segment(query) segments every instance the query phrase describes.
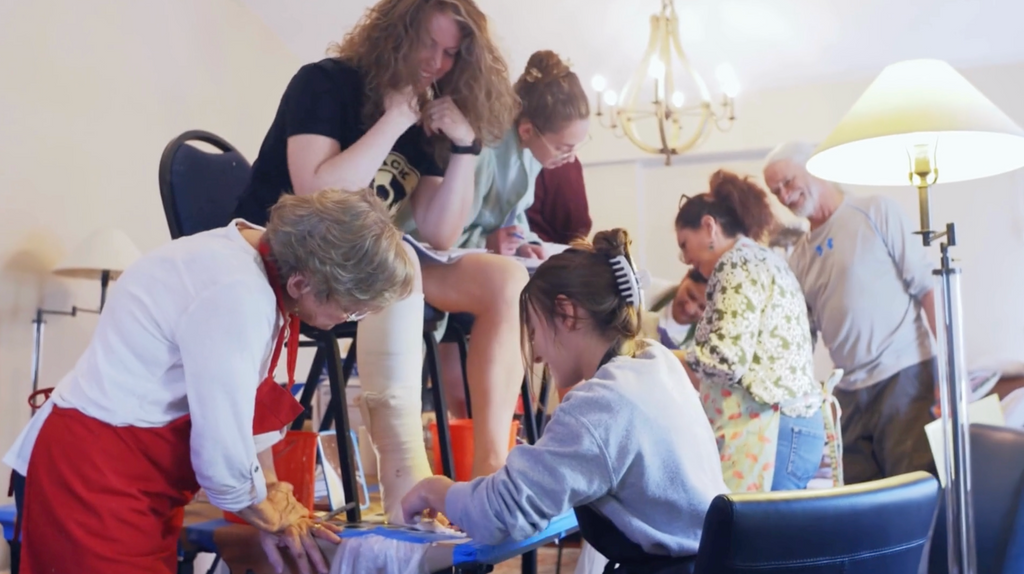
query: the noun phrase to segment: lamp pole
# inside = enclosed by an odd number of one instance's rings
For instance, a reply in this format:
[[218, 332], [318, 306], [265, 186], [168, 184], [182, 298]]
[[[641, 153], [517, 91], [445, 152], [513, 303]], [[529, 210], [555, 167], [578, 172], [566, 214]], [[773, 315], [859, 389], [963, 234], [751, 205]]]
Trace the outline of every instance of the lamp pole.
[[918, 146], [913, 152], [911, 180], [919, 189], [921, 235], [925, 248], [941, 238], [941, 266], [933, 271], [940, 294], [935, 300], [938, 315], [936, 339], [940, 347], [938, 366], [940, 393], [940, 403], [945, 457], [943, 468], [936, 469], [945, 476], [945, 489], [948, 565], [949, 574], [976, 574], [976, 548], [972, 504], [969, 421], [969, 396], [964, 368], [960, 269], [952, 265], [949, 249], [956, 245], [955, 225], [951, 222], [946, 224], [945, 232], [936, 232], [931, 229], [929, 187], [937, 181], [938, 171], [934, 166], [934, 146]]
[[79, 312], [100, 314], [104, 308], [108, 289], [111, 277], [111, 271], [104, 269], [101, 273], [101, 283], [100, 306], [95, 310], [72, 306], [71, 311], [55, 310], [37, 308], [36, 314], [33, 320], [34, 330], [34, 335], [32, 359], [32, 395], [29, 400], [34, 402], [34, 396], [38, 390], [38, 387], [45, 319], [45, 315], [61, 315], [75, 317]]

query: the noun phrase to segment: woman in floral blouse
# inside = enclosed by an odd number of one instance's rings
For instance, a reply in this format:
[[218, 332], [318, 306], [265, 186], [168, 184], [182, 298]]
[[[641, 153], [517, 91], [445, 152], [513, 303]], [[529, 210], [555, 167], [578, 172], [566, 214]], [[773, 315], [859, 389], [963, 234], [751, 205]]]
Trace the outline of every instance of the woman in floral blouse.
[[804, 297], [798, 282], [783, 259], [759, 242], [774, 221], [765, 192], [753, 183], [722, 170], [711, 176], [710, 192], [684, 199], [675, 221], [678, 243], [685, 261], [708, 278], [707, 306], [696, 330], [694, 346], [687, 352], [686, 363], [700, 383], [701, 400], [717, 437], [725, 482], [733, 492], [804, 489], [819, 467], [825, 441], [821, 385], [814, 380], [812, 344]]

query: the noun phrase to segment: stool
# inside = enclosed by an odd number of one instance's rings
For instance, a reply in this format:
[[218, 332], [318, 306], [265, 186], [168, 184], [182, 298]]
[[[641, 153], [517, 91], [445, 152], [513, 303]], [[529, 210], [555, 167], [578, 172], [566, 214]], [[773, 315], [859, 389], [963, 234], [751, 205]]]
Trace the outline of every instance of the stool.
[[[319, 430], [328, 430], [333, 423], [339, 438], [337, 442], [345, 498], [348, 502], [345, 507], [347, 521], [353, 523], [362, 520], [358, 500], [357, 466], [354, 457], [354, 451], [348, 440], [342, 439], [351, 435], [345, 390], [355, 362], [358, 328], [358, 322], [348, 322], [336, 326], [330, 330], [320, 330], [305, 324], [301, 325], [301, 334], [310, 340], [299, 341], [300, 347], [317, 347], [300, 399], [304, 411], [292, 424], [292, 430], [300, 430], [306, 420], [312, 417], [311, 403], [326, 365], [331, 397]], [[444, 318], [445, 313], [427, 305], [425, 311], [423, 338], [426, 348], [424, 363], [426, 374], [433, 380], [440, 380], [440, 372], [437, 343], [433, 335], [439, 321]], [[454, 467], [448, 430], [446, 405], [439, 385], [433, 385], [434, 412], [437, 418], [443, 471], [448, 477], [454, 477]], [[340, 354], [339, 339], [352, 339], [351, 344], [343, 362]]]

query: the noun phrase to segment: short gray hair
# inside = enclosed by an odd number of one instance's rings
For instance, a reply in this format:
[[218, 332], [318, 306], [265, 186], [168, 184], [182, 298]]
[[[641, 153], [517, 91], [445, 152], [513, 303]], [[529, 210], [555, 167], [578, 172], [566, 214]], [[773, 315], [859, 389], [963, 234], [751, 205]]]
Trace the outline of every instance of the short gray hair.
[[766, 156], [764, 164], [765, 168], [780, 161], [788, 160], [797, 165], [804, 166], [814, 153], [816, 145], [805, 141], [796, 140], [785, 142], [777, 146]]
[[416, 264], [403, 247], [403, 234], [393, 225], [387, 208], [371, 189], [358, 191], [323, 190], [311, 195], [301, 196], [286, 194], [272, 207], [266, 230], [266, 237], [283, 282], [292, 276], [301, 273], [309, 282], [318, 301], [334, 300], [348, 306], [359, 306], [349, 311], [374, 312], [410, 295], [415, 280]]

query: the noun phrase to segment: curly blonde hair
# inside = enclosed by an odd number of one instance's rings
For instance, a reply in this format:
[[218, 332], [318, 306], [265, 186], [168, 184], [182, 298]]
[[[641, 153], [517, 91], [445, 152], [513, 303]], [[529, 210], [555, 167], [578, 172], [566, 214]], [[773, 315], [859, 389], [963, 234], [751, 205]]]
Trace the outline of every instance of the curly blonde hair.
[[[518, 99], [511, 86], [507, 64], [491, 37], [486, 16], [472, 0], [382, 0], [366, 10], [362, 19], [344, 38], [342, 42], [331, 46], [329, 54], [355, 67], [363, 74], [367, 95], [362, 113], [364, 124], [371, 125], [383, 114], [385, 94], [419, 84], [420, 72], [416, 64], [417, 53], [425, 39], [430, 15], [439, 10], [451, 15], [457, 23], [463, 39], [452, 69], [436, 83], [438, 94], [451, 97], [484, 145], [497, 143], [512, 124], [518, 110]], [[435, 147], [439, 160], [447, 160], [448, 138], [435, 137]]]

